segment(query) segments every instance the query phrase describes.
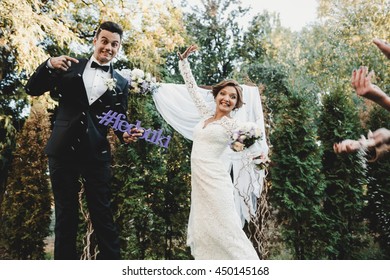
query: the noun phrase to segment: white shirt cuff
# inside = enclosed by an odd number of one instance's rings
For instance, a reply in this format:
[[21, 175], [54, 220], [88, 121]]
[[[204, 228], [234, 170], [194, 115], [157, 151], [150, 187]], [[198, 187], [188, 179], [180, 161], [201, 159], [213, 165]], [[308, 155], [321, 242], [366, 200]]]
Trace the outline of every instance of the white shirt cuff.
[[51, 63], [49, 58], [47, 61], [47, 67], [51, 68], [49, 69], [54, 69], [54, 68]]

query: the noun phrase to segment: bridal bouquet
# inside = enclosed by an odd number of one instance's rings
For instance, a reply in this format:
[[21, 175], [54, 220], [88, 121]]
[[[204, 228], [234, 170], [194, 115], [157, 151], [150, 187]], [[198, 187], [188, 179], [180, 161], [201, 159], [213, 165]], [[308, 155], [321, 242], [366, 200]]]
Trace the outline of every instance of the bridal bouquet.
[[268, 169], [269, 165], [270, 165], [271, 161], [268, 156], [269, 155], [262, 154], [255, 158], [254, 158], [253, 162], [258, 170]]
[[151, 75], [150, 73], [146, 73], [142, 70], [137, 68], [132, 69], [134, 70], [128, 69], [123, 69], [119, 71], [120, 74], [129, 81], [130, 88], [129, 89], [130, 93], [142, 95], [145, 95], [149, 93], [153, 93], [159, 86], [160, 85], [156, 82], [156, 78]]
[[230, 146], [233, 151], [238, 152], [242, 151], [248, 148], [255, 143], [256, 140], [261, 139], [262, 136], [260, 128], [254, 123], [250, 122], [248, 122], [240, 125], [237, 129], [233, 131], [231, 138]]

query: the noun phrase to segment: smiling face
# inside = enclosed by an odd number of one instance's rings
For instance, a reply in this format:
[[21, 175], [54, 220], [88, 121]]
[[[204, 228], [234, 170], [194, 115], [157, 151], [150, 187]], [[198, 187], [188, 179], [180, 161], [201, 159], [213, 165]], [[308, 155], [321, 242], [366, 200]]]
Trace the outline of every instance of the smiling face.
[[121, 39], [120, 35], [118, 33], [114, 33], [106, 30], [101, 30], [101, 31], [98, 35], [98, 37], [95, 37], [93, 41], [94, 47], [94, 54], [93, 54], [96, 60], [101, 64], [105, 64], [109, 62], [116, 56], [118, 52], [120, 47]]
[[215, 97], [216, 106], [216, 110], [224, 113], [225, 114], [229, 114], [235, 107], [237, 103], [237, 101], [238, 95], [235, 87], [231, 86], [225, 86], [225, 87], [221, 89]]

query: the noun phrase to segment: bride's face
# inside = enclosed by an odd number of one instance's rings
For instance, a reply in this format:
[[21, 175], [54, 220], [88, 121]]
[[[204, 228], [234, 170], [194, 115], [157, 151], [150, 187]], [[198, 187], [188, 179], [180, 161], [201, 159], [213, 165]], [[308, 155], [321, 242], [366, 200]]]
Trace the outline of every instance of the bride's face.
[[236, 89], [232, 86], [227, 86], [222, 89], [219, 92], [215, 98], [216, 106], [216, 110], [219, 111], [226, 113], [229, 113], [234, 109], [237, 102], [237, 93]]

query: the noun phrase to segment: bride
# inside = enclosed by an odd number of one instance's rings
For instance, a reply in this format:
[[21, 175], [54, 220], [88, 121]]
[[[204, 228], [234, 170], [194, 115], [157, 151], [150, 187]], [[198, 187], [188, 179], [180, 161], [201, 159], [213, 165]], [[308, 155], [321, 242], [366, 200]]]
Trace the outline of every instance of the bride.
[[191, 252], [195, 259], [226, 259], [259, 260], [258, 256], [253, 246], [241, 227], [241, 221], [235, 208], [233, 192], [233, 185], [229, 174], [226, 170], [221, 156], [228, 144], [233, 130], [238, 127], [238, 122], [229, 117], [232, 110], [240, 108], [243, 104], [242, 97], [242, 89], [235, 80], [225, 80], [214, 86], [212, 91], [216, 105], [215, 111], [210, 111], [202, 97], [197, 91], [197, 86], [191, 72], [187, 58], [192, 52], [196, 51], [196, 46], [191, 45], [183, 54], [178, 54], [180, 59], [179, 67], [187, 88], [202, 118], [194, 129], [193, 144], [191, 155], [191, 205], [188, 226], [187, 245], [191, 247]]

